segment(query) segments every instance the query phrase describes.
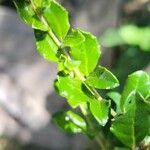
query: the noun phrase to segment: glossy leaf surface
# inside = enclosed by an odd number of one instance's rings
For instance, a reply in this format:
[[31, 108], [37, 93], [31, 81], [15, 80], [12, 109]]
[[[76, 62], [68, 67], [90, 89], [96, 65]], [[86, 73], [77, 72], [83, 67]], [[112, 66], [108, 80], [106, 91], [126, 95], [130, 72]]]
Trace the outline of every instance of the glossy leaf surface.
[[47, 32], [44, 32], [39, 30], [35, 30], [34, 34], [35, 33], [36, 42], [37, 50], [41, 56], [43, 56], [45, 59], [53, 61], [58, 61], [58, 59], [56, 55], [57, 53], [58, 48], [51, 38], [49, 36]]
[[129, 76], [127, 80], [122, 94], [121, 101], [121, 107], [122, 111], [126, 111], [127, 110], [130, 99], [130, 96], [136, 93], [137, 92], [139, 92], [145, 99], [150, 96], [150, 77], [146, 72], [140, 71], [138, 71], [130, 75]]
[[72, 60], [68, 61], [67, 59], [64, 63], [64, 67], [71, 71], [75, 68], [76, 68], [82, 63], [80, 61]]
[[50, 5], [45, 8], [43, 12], [43, 15], [45, 19], [54, 33], [59, 39], [59, 40], [63, 40], [67, 34], [70, 27], [68, 16], [68, 12], [58, 3], [54, 1], [51, 1]]
[[37, 8], [42, 8], [42, 9], [50, 5], [51, 1], [55, 1], [53, 0], [32, 0], [34, 4]]
[[106, 95], [108, 95], [108, 97], [112, 99], [116, 105], [116, 110], [117, 114], [121, 113], [120, 103], [121, 99], [121, 94], [117, 92], [110, 92]]
[[92, 100], [94, 101], [90, 102], [90, 110], [93, 115], [95, 118], [99, 123], [99, 124], [103, 126], [107, 123], [108, 119], [109, 111], [110, 103], [108, 101], [102, 100], [104, 101]]
[[138, 142], [141, 142], [147, 134], [149, 129], [150, 124], [149, 123], [150, 109], [150, 105], [147, 103], [146, 103], [141, 94], [136, 93], [136, 97], [134, 94], [131, 96], [131, 102], [128, 106], [128, 108], [127, 112], [121, 115], [116, 116], [112, 124], [111, 130], [118, 139], [125, 145], [130, 147], [130, 148], [134, 147], [140, 143]]
[[111, 89], [117, 87], [119, 84], [119, 82], [115, 76], [108, 70], [105, 67], [99, 66], [95, 69], [95, 71], [90, 74], [87, 78], [86, 83], [88, 83], [90, 86], [101, 89]]
[[28, 2], [25, 0], [14, 0], [17, 10], [17, 11], [21, 18], [25, 23], [29, 25], [34, 29], [38, 29], [44, 31], [48, 30], [48, 27], [45, 25], [44, 24], [39, 18], [36, 14], [33, 9], [33, 7], [30, 2]]
[[66, 37], [63, 42], [63, 47], [74, 47], [78, 45], [79, 45], [85, 41], [85, 38], [81, 31], [78, 29], [73, 29]]
[[85, 32], [81, 32], [85, 39], [82, 43], [76, 46], [71, 47], [71, 55], [73, 58], [73, 59], [81, 61], [81, 66], [80, 64], [79, 69], [81, 72], [82, 73], [87, 76], [90, 73], [94, 70], [98, 62], [100, 55], [100, 47], [98, 42], [96, 38], [96, 36], [95, 38], [92, 34]]
[[86, 96], [82, 90], [82, 82], [79, 80], [75, 78], [69, 77], [71, 76], [68, 76], [64, 77], [60, 76], [56, 79], [58, 80], [55, 82], [56, 89], [57, 88], [60, 95], [68, 99], [68, 103], [73, 107], [76, 107], [83, 103], [90, 101], [91, 100], [87, 95]]
[[86, 130], [86, 124], [85, 120], [78, 115], [71, 111], [67, 111], [69, 112], [59, 112], [54, 115], [53, 116], [54, 121], [56, 122], [58, 126], [66, 132], [71, 133], [78, 133], [85, 132]]

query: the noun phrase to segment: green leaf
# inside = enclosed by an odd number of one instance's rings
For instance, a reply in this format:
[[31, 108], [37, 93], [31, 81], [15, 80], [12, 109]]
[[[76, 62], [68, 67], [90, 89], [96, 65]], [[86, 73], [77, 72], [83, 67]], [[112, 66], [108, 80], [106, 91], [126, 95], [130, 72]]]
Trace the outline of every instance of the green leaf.
[[121, 97], [120, 93], [116, 92], [110, 92], [106, 94], [108, 95], [107, 96], [113, 100], [116, 105], [116, 110], [117, 114], [120, 114], [122, 112], [120, 106]]
[[79, 29], [72, 29], [72, 30], [66, 37], [63, 42], [63, 47], [74, 47], [78, 45], [79, 45], [85, 41], [85, 37], [84, 36]]
[[80, 72], [87, 76], [88, 75], [93, 71], [97, 64], [100, 56], [100, 49], [99, 49], [100, 47], [98, 42], [96, 38], [97, 37], [95, 37], [89, 33], [85, 32], [81, 31], [83, 32], [81, 32], [85, 39], [81, 44], [71, 47], [71, 55], [73, 58], [73, 59], [81, 61], [81, 65], [79, 67]]
[[[40, 7], [42, 6], [42, 2], [43, 0], [32, 0], [35, 5], [35, 6]], [[44, 0], [45, 1], [45, 0]]]
[[38, 29], [44, 31], [48, 30], [47, 26], [43, 24], [43, 23], [38, 17], [35, 13], [33, 9], [32, 8], [34, 7], [32, 7], [30, 2], [28, 2], [25, 0], [14, 0], [16, 8], [17, 8], [17, 11], [20, 16], [25, 23], [29, 25], [34, 29]]
[[64, 65], [65, 68], [71, 71], [75, 68], [76, 68], [82, 63], [80, 61], [72, 60], [65, 60]]
[[48, 33], [43, 31], [37, 30], [34, 31], [35, 35], [36, 41], [37, 50], [41, 56], [43, 56], [45, 59], [53, 61], [58, 61], [58, 59], [56, 55], [57, 53], [58, 48], [51, 38], [49, 37]]
[[111, 128], [111, 130], [118, 139], [125, 145], [131, 148], [134, 147], [140, 143], [148, 133], [149, 125], [150, 106], [150, 105], [146, 103], [141, 94], [136, 93], [136, 95], [133, 94], [131, 97], [131, 102], [128, 106], [128, 108], [127, 112], [121, 115], [116, 116], [113, 121]]
[[144, 98], [145, 99], [149, 97], [150, 95], [150, 77], [146, 72], [140, 71], [138, 71], [134, 73], [130, 75], [129, 75], [124, 88], [121, 99], [121, 109], [124, 113], [127, 110], [129, 102], [130, 102], [130, 97], [133, 93], [135, 95], [136, 92], [139, 92]]
[[109, 112], [110, 102], [109, 102], [105, 100], [97, 101], [99, 100], [94, 100], [90, 102], [90, 110], [93, 115], [97, 121], [98, 121], [100, 125], [105, 126], [106, 122], [107, 124]]
[[87, 78], [86, 83], [87, 83], [91, 86], [99, 89], [111, 89], [117, 87], [119, 84], [119, 82], [117, 78], [108, 70], [104, 67], [98, 66], [95, 70], [95, 71], [90, 74]]
[[68, 31], [70, 27], [68, 16], [68, 13], [65, 8], [64, 8], [58, 3], [54, 1], [51, 1], [50, 5], [47, 6], [43, 11], [43, 15], [46, 20], [48, 23], [50, 27], [56, 36], [61, 40], [63, 40], [68, 32]]
[[65, 72], [66, 74], [70, 74], [70, 72], [72, 72], [75, 68], [79, 68], [78, 67], [81, 63], [82, 62], [75, 60], [66, 58], [68, 57], [66, 56], [62, 54], [62, 55], [59, 56], [58, 70], [61, 71]]
[[68, 99], [68, 103], [73, 107], [76, 107], [91, 100], [87, 95], [86, 96], [82, 90], [82, 82], [79, 80], [75, 78], [68, 76], [62, 77], [64, 76], [58, 76], [56, 83], [55, 81], [55, 86], [61, 96], [66, 98]]
[[53, 115], [53, 118], [54, 120], [60, 128], [64, 130], [65, 132], [70, 133], [81, 133], [86, 131], [86, 124], [85, 120], [78, 115], [71, 111], [66, 111], [68, 112], [59, 112]]
[[37, 8], [41, 8], [41, 11], [43, 9], [51, 4], [51, 1], [55, 1], [53, 0], [32, 0], [32, 1]]

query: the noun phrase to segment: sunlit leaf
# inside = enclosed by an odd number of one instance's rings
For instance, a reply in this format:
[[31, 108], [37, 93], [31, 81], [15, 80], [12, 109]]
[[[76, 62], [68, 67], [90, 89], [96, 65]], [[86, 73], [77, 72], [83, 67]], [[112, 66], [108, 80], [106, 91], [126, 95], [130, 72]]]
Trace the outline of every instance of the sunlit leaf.
[[121, 112], [120, 104], [121, 98], [121, 94], [117, 92], [110, 92], [106, 94], [108, 95], [107, 96], [113, 100], [116, 105], [116, 110], [117, 114], [120, 114]]
[[124, 88], [121, 99], [121, 108], [124, 113], [128, 108], [128, 103], [129, 105], [131, 95], [136, 94], [136, 92], [138, 92], [146, 99], [150, 94], [150, 77], [146, 72], [140, 71], [138, 71], [134, 73], [130, 75], [129, 75]]
[[128, 106], [128, 108], [127, 112], [121, 115], [116, 116], [113, 121], [112, 124], [111, 130], [118, 139], [125, 145], [131, 148], [134, 147], [140, 143], [144, 138], [147, 134], [149, 129], [149, 123], [150, 109], [150, 105], [147, 103], [146, 103], [141, 94], [136, 93], [136, 96], [132, 95], [131, 98], [131, 102]]
[[80, 116], [71, 111], [66, 111], [68, 112], [59, 112], [54, 114], [53, 117], [54, 120], [60, 128], [64, 130], [65, 132], [70, 133], [80, 133], [85, 132], [87, 127], [86, 128], [86, 123], [84, 119]]
[[55, 86], [58, 91], [60, 95], [68, 99], [68, 103], [73, 107], [76, 107], [83, 103], [90, 101], [91, 100], [87, 95], [86, 96], [82, 90], [82, 82], [79, 80], [75, 78], [68, 76], [62, 77], [64, 76], [59, 76], [56, 81], [55, 84]]
[[109, 112], [110, 102], [108, 101], [103, 100], [99, 101], [98, 100], [94, 100], [90, 102], [90, 110], [93, 115], [97, 121], [98, 121], [100, 125], [104, 126], [107, 122], [109, 117], [108, 118]]
[[48, 30], [48, 28], [39, 18], [35, 12], [34, 13], [33, 7], [30, 2], [29, 0], [29, 2], [25, 0], [14, 0], [17, 10], [17, 11], [21, 18], [25, 23], [29, 25], [34, 29], [38, 29], [44, 31]]
[[95, 38], [92, 34], [85, 32], [81, 32], [85, 39], [81, 44], [71, 47], [71, 56], [76, 60], [82, 61], [81, 62], [81, 66], [80, 64], [79, 69], [85, 76], [86, 74], [86, 76], [94, 70], [98, 62], [100, 55], [100, 47], [98, 42], [96, 38], [96, 36]]
[[66, 37], [63, 42], [63, 47], [74, 47], [78, 45], [79, 45], [85, 41], [85, 37], [84, 36], [79, 29], [72, 29], [72, 30]]
[[53, 61], [58, 61], [58, 59], [56, 55], [57, 55], [57, 52], [58, 48], [54, 42], [49, 36], [47, 32], [41, 31], [39, 30], [35, 30], [35, 34], [36, 42], [37, 50], [41, 56], [43, 56], [45, 59]]
[[95, 71], [90, 74], [87, 78], [86, 83], [93, 87], [101, 89], [111, 89], [117, 87], [119, 84], [119, 82], [117, 78], [108, 70], [105, 67], [99, 66], [95, 69]]
[[68, 16], [68, 13], [65, 8], [64, 8], [58, 3], [54, 1], [51, 1], [50, 5], [46, 7], [43, 11], [43, 15], [45, 19], [48, 23], [50, 27], [56, 36], [61, 40], [63, 40], [66, 35], [67, 34], [70, 27]]

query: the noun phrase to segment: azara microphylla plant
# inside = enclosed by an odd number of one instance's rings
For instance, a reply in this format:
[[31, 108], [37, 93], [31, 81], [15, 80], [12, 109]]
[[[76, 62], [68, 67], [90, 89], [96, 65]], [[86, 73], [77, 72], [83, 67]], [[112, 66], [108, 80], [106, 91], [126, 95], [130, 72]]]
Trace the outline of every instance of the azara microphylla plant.
[[[119, 86], [119, 82], [115, 76], [108, 70], [105, 67], [98, 65], [99, 60], [101, 53], [99, 44], [95, 36], [88, 32], [83, 31], [79, 29], [72, 29], [69, 22], [68, 13], [59, 3], [54, 0], [14, 0], [18, 13], [24, 22], [33, 28], [35, 36], [37, 49], [40, 55], [44, 57], [46, 60], [56, 62], [58, 65], [58, 74], [54, 84], [56, 90], [62, 97], [66, 98], [68, 103], [71, 107], [71, 109], [64, 112], [59, 112], [53, 115], [53, 119], [59, 127], [68, 133], [82, 133], [86, 135], [91, 139], [96, 139], [99, 145], [101, 150], [126, 150], [130, 149], [134, 150], [139, 149], [143, 150], [150, 149], [150, 77], [145, 71], [138, 71], [129, 75], [123, 90], [121, 94], [111, 90]], [[104, 90], [108, 93], [103, 97], [99, 94], [100, 90]]]

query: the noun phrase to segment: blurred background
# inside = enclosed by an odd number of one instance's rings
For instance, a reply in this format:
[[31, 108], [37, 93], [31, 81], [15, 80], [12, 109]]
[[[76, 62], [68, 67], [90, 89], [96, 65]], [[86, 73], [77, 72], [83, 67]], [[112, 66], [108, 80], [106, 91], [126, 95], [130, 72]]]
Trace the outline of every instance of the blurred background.
[[[20, 21], [13, 4], [12, 0], [0, 0], [0, 150], [84, 150], [97, 145], [90, 141], [85, 137], [81, 135], [66, 135], [57, 128], [51, 120], [51, 115], [58, 111], [66, 108], [66, 102], [59, 97], [55, 92], [53, 88], [53, 81], [56, 77], [57, 68], [55, 64], [46, 61], [39, 56], [35, 50], [34, 38], [32, 30], [30, 28]], [[63, 6], [67, 8], [70, 14], [71, 23], [73, 27], [78, 27], [86, 31], [89, 31], [96, 35], [99, 40], [101, 45], [102, 55], [100, 61], [101, 64], [109, 68], [119, 79], [122, 85], [123, 85], [127, 75], [137, 70], [146, 70], [150, 75], [150, 0], [60, 0]], [[119, 87], [118, 91], [122, 91], [122, 86]]]

